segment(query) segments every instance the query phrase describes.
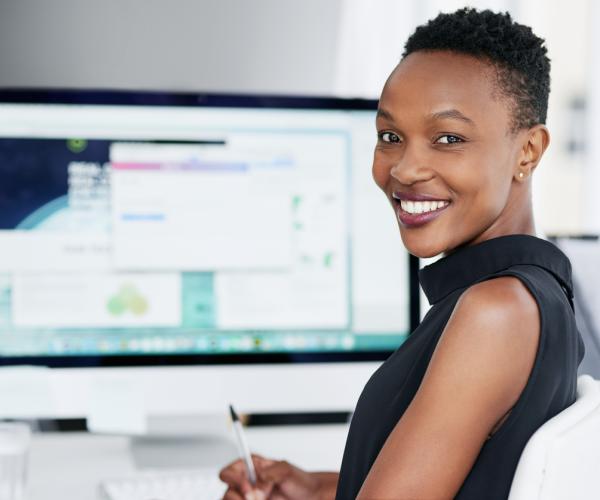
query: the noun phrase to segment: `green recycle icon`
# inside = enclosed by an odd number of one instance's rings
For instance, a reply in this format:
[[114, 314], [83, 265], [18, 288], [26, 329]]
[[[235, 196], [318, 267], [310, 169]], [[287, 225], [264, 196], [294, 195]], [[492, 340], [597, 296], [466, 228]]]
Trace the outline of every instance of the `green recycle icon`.
[[138, 291], [134, 285], [130, 284], [125, 284], [120, 287], [119, 292], [110, 297], [107, 303], [107, 308], [110, 314], [114, 316], [119, 316], [128, 311], [137, 316], [141, 316], [147, 312], [149, 305], [147, 299]]

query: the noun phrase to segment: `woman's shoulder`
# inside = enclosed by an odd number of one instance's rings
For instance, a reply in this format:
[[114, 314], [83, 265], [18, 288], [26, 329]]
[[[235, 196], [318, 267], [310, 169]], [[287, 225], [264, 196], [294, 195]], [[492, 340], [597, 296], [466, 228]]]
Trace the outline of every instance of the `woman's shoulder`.
[[[481, 375], [483, 366], [489, 366], [488, 383], [498, 385], [489, 389], [505, 396], [505, 409], [512, 407], [519, 397], [528, 380], [535, 361], [541, 334], [541, 325], [539, 309], [537, 300], [519, 278], [512, 276], [503, 276], [474, 284], [464, 291], [457, 302], [440, 340], [437, 350], [449, 354], [447, 358], [437, 360], [451, 364], [465, 363], [472, 366], [473, 370]], [[450, 345], [454, 345], [454, 349], [446, 349]]]
[[523, 282], [519, 277], [511, 275], [503, 275], [481, 281], [470, 286], [462, 293], [456, 302], [452, 316], [464, 323], [464, 327], [460, 331], [473, 332], [472, 325], [476, 325], [483, 331], [497, 332], [505, 336], [514, 336], [517, 343], [524, 335], [531, 336], [539, 336], [539, 307], [538, 300], [534, 295], [534, 291]]
[[491, 276], [470, 286], [462, 293], [457, 302], [456, 307], [471, 308], [475, 310], [480, 309], [477, 314], [492, 315], [500, 311], [519, 317], [530, 315], [537, 310], [537, 300], [532, 289], [523, 278], [515, 273], [500, 273], [495, 276]]

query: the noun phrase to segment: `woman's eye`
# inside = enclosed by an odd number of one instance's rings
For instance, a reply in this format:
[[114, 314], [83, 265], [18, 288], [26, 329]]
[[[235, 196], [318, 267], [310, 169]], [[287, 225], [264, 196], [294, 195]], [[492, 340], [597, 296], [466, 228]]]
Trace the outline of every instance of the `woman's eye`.
[[383, 132], [379, 134], [379, 138], [384, 142], [391, 143], [399, 143], [401, 138], [397, 135], [391, 132]]
[[457, 143], [464, 142], [460, 137], [453, 135], [445, 134], [447, 135], [440, 136], [436, 141], [436, 143], [447, 144], [453, 144]]

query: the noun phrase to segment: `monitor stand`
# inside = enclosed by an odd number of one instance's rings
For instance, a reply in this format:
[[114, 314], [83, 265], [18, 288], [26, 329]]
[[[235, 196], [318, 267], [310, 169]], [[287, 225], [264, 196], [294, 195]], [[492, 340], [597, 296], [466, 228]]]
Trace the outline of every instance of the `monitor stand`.
[[212, 468], [225, 465], [239, 458], [235, 444], [226, 439], [212, 436], [168, 437], [148, 437], [132, 437], [130, 444], [131, 452], [136, 469], [161, 469], [173, 468], [180, 469], [203, 468]]
[[148, 416], [148, 426], [146, 435], [133, 436], [130, 441], [130, 448], [134, 464], [137, 469], [154, 469], [171, 468], [184, 469], [204, 467], [220, 467], [237, 459], [239, 456], [232, 429], [224, 419], [222, 415], [197, 415], [171, 416]]

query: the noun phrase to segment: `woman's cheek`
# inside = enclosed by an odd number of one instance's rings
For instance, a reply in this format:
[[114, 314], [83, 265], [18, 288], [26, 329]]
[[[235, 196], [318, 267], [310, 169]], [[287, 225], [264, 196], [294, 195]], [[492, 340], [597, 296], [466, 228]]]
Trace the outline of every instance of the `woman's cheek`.
[[384, 189], [387, 183], [389, 176], [390, 169], [376, 159], [374, 162], [372, 170], [372, 175], [375, 182], [381, 189]]
[[382, 189], [384, 189], [388, 176], [389, 178], [389, 173], [386, 173], [385, 170], [380, 167], [373, 167], [373, 179], [378, 186]]

